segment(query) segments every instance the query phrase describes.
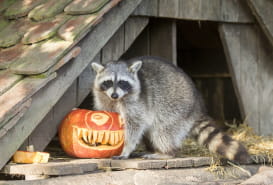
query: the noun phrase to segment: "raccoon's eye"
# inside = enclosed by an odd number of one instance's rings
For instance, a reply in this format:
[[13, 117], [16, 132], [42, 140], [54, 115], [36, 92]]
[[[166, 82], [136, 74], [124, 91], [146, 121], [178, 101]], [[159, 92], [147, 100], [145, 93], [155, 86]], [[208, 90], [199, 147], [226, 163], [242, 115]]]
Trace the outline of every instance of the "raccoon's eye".
[[101, 84], [100, 88], [102, 88], [100, 89], [104, 91], [112, 87], [113, 86], [113, 82], [109, 80], [105, 81]]
[[119, 80], [121, 81], [118, 81], [118, 86], [123, 90], [128, 91], [132, 89], [132, 87], [129, 82], [123, 80]]

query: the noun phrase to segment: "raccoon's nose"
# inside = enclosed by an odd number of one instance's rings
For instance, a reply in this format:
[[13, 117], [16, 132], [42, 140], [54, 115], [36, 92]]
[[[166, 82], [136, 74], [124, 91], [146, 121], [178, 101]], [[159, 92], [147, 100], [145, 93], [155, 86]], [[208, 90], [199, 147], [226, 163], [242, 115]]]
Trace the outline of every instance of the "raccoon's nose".
[[112, 93], [111, 96], [111, 98], [116, 99], [119, 97], [117, 93]]

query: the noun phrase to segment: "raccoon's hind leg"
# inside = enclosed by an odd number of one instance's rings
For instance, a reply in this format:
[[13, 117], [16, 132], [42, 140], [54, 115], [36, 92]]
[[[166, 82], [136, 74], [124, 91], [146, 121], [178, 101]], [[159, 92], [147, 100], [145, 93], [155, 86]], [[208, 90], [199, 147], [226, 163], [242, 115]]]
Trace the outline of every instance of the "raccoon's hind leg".
[[148, 159], [166, 159], [173, 158], [174, 156], [174, 154], [164, 154], [159, 152], [154, 148], [153, 144], [150, 139], [149, 136], [144, 135], [143, 140], [143, 144], [144, 142], [147, 151], [146, 153], [144, 152], [141, 154], [136, 157], [138, 157]]
[[153, 127], [153, 128], [149, 130], [150, 142], [151, 140], [152, 145], [156, 152], [152, 154], [147, 154], [142, 156], [142, 157], [152, 159], [164, 159], [171, 158], [175, 157], [175, 154], [177, 151], [181, 146], [181, 142], [184, 138], [186, 135], [178, 129], [177, 130], [172, 128], [167, 125], [163, 127]]

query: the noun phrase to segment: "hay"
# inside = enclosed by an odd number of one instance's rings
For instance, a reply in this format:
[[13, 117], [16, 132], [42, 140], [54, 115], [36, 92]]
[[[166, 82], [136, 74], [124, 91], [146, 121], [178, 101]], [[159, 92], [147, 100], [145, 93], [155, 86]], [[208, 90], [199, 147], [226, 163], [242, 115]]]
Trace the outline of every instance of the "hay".
[[261, 136], [257, 135], [254, 131], [253, 128], [250, 127], [246, 124], [244, 123], [237, 126], [230, 126], [229, 124], [229, 128], [228, 132], [232, 137], [233, 138], [239, 141], [244, 144], [248, 150], [248, 151], [252, 158], [255, 163], [269, 163], [272, 167], [273, 157], [273, 137], [269, 137]]
[[[247, 125], [248, 124], [243, 123], [238, 125], [232, 124], [233, 125], [226, 124], [229, 128], [227, 131], [228, 135], [232, 136], [232, 138], [240, 142], [246, 147], [250, 154], [252, 159], [253, 163], [260, 164], [264, 164], [266, 163], [272, 166], [273, 160], [273, 137], [265, 137], [257, 135], [252, 128]], [[194, 139], [188, 138], [182, 143], [182, 149], [178, 153], [177, 157], [198, 157], [203, 156], [208, 157], [212, 157], [212, 161], [210, 165], [207, 170], [213, 173], [220, 178], [225, 178], [229, 177], [237, 178], [238, 174], [225, 167], [233, 167], [239, 169], [244, 173], [249, 176], [249, 173], [240, 166], [233, 163], [229, 161], [227, 162], [222, 160], [221, 156], [214, 153], [210, 153], [207, 148], [198, 144]]]

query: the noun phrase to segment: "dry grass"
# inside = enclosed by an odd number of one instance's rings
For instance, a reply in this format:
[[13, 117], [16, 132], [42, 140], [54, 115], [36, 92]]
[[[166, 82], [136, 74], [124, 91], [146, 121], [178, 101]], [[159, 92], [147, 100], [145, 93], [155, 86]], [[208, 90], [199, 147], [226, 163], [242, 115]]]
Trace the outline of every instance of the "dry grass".
[[[252, 158], [254, 163], [260, 164], [264, 164], [266, 163], [272, 166], [273, 160], [273, 137], [265, 137], [257, 135], [252, 128], [245, 124], [233, 125], [226, 124], [229, 128], [227, 132], [233, 138], [241, 142], [248, 150]], [[225, 166], [231, 166], [240, 170], [244, 173], [249, 176], [250, 173], [242, 168], [242, 167], [231, 162], [227, 162], [227, 165], [223, 166], [223, 161], [219, 155], [210, 153], [207, 148], [204, 147], [197, 144], [197, 142], [191, 139], [186, 139], [183, 143], [181, 151], [179, 151], [178, 157], [207, 156], [212, 158], [212, 162], [208, 170], [214, 173], [219, 177], [223, 178], [229, 176], [227, 177], [232, 177], [236, 178], [237, 174], [231, 171]]]
[[246, 146], [248, 150], [250, 155], [251, 155], [253, 160], [257, 163], [268, 163], [272, 166], [273, 158], [273, 137], [266, 137], [260, 136], [255, 133], [253, 129], [246, 124], [241, 124], [238, 126], [230, 126], [229, 132], [232, 137], [237, 140], [241, 142]]

